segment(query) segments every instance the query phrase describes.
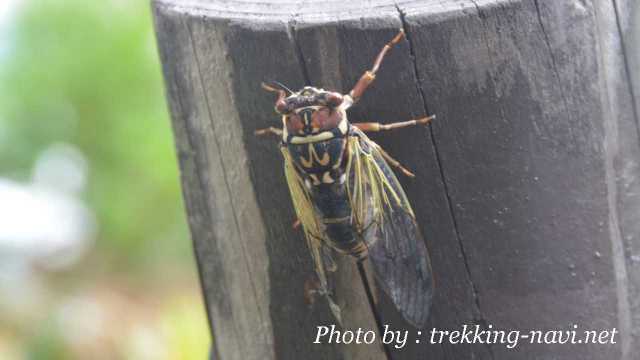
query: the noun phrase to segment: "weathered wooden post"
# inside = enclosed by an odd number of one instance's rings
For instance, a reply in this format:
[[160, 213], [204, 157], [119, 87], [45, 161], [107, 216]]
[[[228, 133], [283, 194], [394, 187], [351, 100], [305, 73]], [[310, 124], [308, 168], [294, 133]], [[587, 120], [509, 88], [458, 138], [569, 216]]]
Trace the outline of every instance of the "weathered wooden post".
[[[393, 359], [550, 359], [630, 359], [639, 351], [640, 271], [640, 225], [640, 135], [629, 67], [628, 38], [620, 29], [631, 22], [618, 17], [621, 8], [632, 8], [631, 1], [470, 0], [344, 2], [340, 1], [289, 1], [155, 0], [153, 4], [157, 34], [182, 173], [183, 190], [213, 336], [214, 359], [385, 359], [379, 344], [367, 345], [314, 344], [317, 326], [335, 323], [323, 301], [310, 310], [303, 302], [302, 283], [314, 271], [301, 234], [290, 229], [294, 216], [282, 170], [282, 161], [273, 141], [253, 137], [253, 129], [277, 125], [272, 96], [259, 89], [260, 81], [276, 79], [296, 89], [308, 83], [345, 92], [355, 82], [382, 45], [402, 27], [408, 36], [388, 57], [373, 87], [351, 113], [352, 121], [398, 121], [436, 112], [438, 120], [429, 128], [398, 131], [376, 139], [417, 174], [417, 179], [401, 179], [413, 205], [431, 253], [437, 288], [431, 321], [421, 334], [407, 325], [381, 295], [379, 305], [386, 323], [396, 330], [411, 330], [404, 348], [394, 350]], [[464, 326], [508, 330], [558, 330], [619, 330], [615, 344], [531, 344], [523, 338], [513, 350], [502, 344], [430, 344], [429, 330], [460, 330]], [[347, 327], [376, 329], [351, 260], [343, 259], [339, 296]]]

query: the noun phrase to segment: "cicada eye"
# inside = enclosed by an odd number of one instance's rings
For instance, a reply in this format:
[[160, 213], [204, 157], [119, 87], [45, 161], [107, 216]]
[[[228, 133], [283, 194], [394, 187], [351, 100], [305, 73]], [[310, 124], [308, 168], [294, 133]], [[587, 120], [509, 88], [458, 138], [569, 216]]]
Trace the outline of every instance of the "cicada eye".
[[277, 101], [275, 107], [276, 112], [280, 113], [281, 114], [285, 114], [289, 112], [291, 112], [290, 111], [289, 107], [284, 99]]
[[340, 105], [343, 101], [343, 97], [340, 93], [334, 92], [329, 92], [326, 98], [327, 104], [327, 105], [331, 107], [336, 107]]

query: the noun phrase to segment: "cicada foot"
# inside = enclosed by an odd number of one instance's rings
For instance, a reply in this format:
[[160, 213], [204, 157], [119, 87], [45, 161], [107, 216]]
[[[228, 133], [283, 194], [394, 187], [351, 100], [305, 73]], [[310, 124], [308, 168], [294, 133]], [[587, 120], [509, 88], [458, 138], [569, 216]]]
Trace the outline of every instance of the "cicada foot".
[[321, 252], [324, 265], [327, 272], [333, 272], [337, 271], [338, 266], [333, 257], [331, 251], [332, 251], [330, 247], [323, 246]]
[[320, 281], [315, 277], [310, 277], [305, 280], [304, 285], [304, 301], [307, 306], [311, 307], [315, 304], [316, 298], [324, 294]]
[[351, 249], [349, 253], [358, 261], [362, 261], [366, 259], [368, 256], [368, 248], [365, 244], [364, 242], [360, 242], [357, 244]]
[[373, 132], [386, 131], [414, 126], [422, 125], [426, 125], [436, 118], [436, 115], [432, 115], [427, 117], [405, 121], [391, 123], [387, 124], [383, 124], [378, 122], [367, 122], [353, 123], [352, 125], [356, 127], [364, 132]]

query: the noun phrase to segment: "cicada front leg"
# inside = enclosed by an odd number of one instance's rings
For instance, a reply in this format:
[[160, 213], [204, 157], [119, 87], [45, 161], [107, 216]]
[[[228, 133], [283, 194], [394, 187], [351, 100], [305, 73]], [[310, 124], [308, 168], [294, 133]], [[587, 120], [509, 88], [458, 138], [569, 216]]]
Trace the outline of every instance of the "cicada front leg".
[[405, 36], [404, 30], [401, 29], [397, 35], [383, 47], [375, 59], [374, 63], [371, 69], [366, 71], [361, 77], [353, 88], [349, 93], [350, 97], [352, 98], [354, 103], [358, 101], [365, 91], [374, 80], [377, 72], [387, 52]]
[[259, 136], [271, 135], [275, 135], [281, 137], [283, 133], [282, 129], [277, 128], [273, 127], [269, 127], [267, 128], [259, 129], [254, 131], [254, 135]]
[[[264, 90], [277, 93], [278, 97], [276, 101], [275, 109], [277, 113], [282, 113], [282, 108], [284, 105], [284, 100], [286, 96], [286, 92], [282, 89], [278, 89], [264, 83], [262, 83], [261, 86]], [[275, 135], [281, 137], [284, 130], [271, 126], [270, 127], [256, 130], [254, 131], [254, 135], [258, 136], [271, 135]]]

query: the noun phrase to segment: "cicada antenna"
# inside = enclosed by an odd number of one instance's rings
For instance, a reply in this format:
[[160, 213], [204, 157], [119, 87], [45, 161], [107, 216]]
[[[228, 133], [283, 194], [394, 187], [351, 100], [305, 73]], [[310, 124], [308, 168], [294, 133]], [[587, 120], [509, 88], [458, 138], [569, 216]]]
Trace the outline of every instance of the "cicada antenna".
[[275, 111], [280, 114], [284, 114], [287, 111], [285, 99], [286, 97], [286, 91], [281, 88], [276, 88], [263, 82], [261, 84], [262, 88], [268, 91], [272, 92], [276, 92], [278, 95], [278, 97], [275, 104]]
[[289, 88], [285, 85], [279, 82], [274, 80], [273, 82], [280, 86], [282, 88], [286, 90], [291, 94], [295, 93]]
[[285, 85], [279, 82], [274, 80], [269, 82], [272, 83], [276, 85], [281, 88], [277, 88], [269, 84], [262, 82], [261, 87], [262, 85], [262, 88], [268, 91], [275, 92], [280, 92], [284, 90], [285, 90], [291, 94], [295, 93], [289, 88]]
[[283, 90], [282, 89], [278, 89], [263, 82], [262, 81], [261, 86], [262, 88], [267, 91], [281, 93], [279, 92], [283, 92]]

